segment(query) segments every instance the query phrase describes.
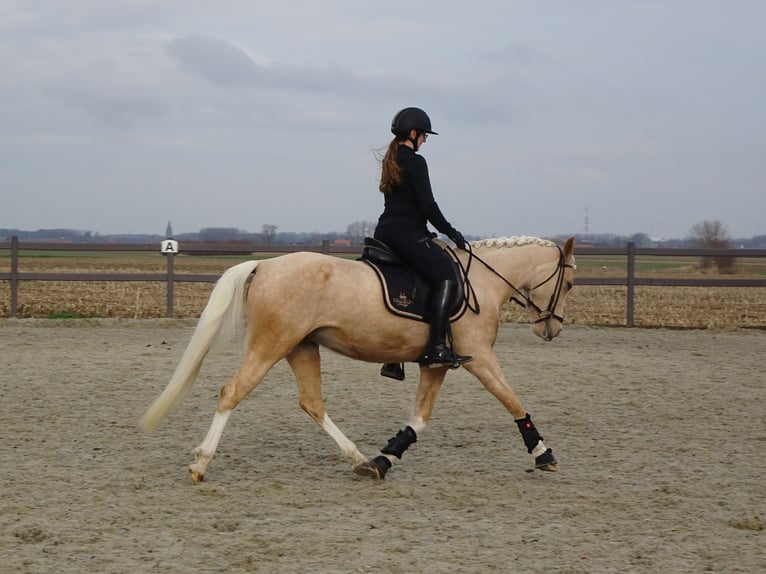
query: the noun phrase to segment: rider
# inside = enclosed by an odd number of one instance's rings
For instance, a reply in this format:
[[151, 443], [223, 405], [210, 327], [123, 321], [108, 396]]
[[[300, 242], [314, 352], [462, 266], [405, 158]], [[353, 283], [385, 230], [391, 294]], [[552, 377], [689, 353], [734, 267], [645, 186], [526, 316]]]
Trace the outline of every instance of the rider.
[[452, 261], [446, 251], [432, 241], [436, 235], [427, 231], [428, 222], [452, 240], [459, 249], [466, 249], [464, 236], [446, 220], [434, 198], [425, 159], [416, 153], [429, 135], [438, 135], [432, 130], [429, 116], [421, 108], [409, 107], [399, 111], [392, 120], [391, 131], [394, 135], [382, 160], [382, 169], [379, 189], [384, 195], [384, 210], [379, 218], [374, 234], [375, 238], [387, 244], [409, 265], [418, 271], [434, 289], [430, 312], [430, 339], [427, 349], [418, 361], [430, 367], [456, 367], [471, 360], [471, 356], [457, 355], [445, 344], [451, 303], [458, 286], [453, 273]]

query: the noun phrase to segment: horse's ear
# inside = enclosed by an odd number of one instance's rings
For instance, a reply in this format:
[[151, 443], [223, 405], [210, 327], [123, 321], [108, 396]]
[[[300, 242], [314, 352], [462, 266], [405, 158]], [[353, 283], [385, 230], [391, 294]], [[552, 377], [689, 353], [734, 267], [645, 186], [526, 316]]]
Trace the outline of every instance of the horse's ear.
[[574, 241], [575, 241], [574, 237], [569, 237], [565, 242], [562, 250], [566, 261], [570, 260], [572, 256], [574, 248]]

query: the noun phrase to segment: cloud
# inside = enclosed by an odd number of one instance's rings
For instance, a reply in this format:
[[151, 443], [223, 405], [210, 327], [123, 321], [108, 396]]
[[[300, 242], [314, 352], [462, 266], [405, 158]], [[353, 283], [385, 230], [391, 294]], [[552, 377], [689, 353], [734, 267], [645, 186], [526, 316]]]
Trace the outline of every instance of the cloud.
[[103, 125], [108, 125], [114, 127], [129, 127], [136, 121], [149, 121], [159, 118], [168, 112], [168, 105], [161, 97], [140, 89], [134, 89], [118, 81], [82, 84], [74, 83], [51, 86], [47, 91], [48, 95], [68, 106], [76, 109], [93, 118]]
[[290, 92], [293, 96], [308, 95], [314, 97], [329, 94], [345, 100], [357, 101], [361, 99], [370, 100], [386, 99], [397, 92], [396, 84], [387, 74], [376, 74], [366, 75], [349, 68], [333, 64], [321, 66], [303, 66], [273, 61], [264, 57], [260, 57], [266, 63], [258, 64], [248, 50], [232, 43], [209, 35], [194, 34], [171, 39], [166, 46], [168, 52], [184, 71], [212, 86], [229, 91], [258, 89], [279, 92]]
[[232, 85], [237, 84], [252, 84], [257, 82], [259, 78], [259, 68], [244, 50], [228, 42], [209, 36], [196, 34], [170, 40], [167, 45], [167, 50], [179, 63], [182, 69], [199, 76], [214, 84]]
[[[409, 105], [425, 107], [441, 135], [424, 148], [440, 202], [473, 232], [514, 229], [539, 234], [580, 216], [545, 212], [537, 222], [513, 208], [510, 223], [504, 209], [475, 208], [465, 191], [488, 198], [497, 190], [498, 207], [535, 196], [576, 209], [587, 201], [596, 221], [598, 198], [608, 198], [611, 212], [602, 216], [616, 232], [654, 222], [657, 205], [695, 205], [704, 214], [755, 232], [763, 201], [763, 171], [759, 153], [764, 147], [764, 77], [762, 70], [764, 2], [741, 2], [736, 11], [721, 2], [612, 0], [558, 1], [556, 11], [537, 3], [501, 0], [467, 12], [461, 3], [430, 0], [381, 4], [342, 0], [330, 7], [307, 0], [220, 0], [109, 0], [0, 0], [0, 181], [9, 196], [0, 213], [10, 226], [40, 226], [37, 194], [76, 193], [71, 205], [93, 204], [106, 188], [134, 203], [139, 189], [149, 210], [154, 194], [190, 210], [189, 197], [241, 197], [269, 193], [268, 219], [282, 227], [341, 226], [348, 221], [374, 218], [378, 207], [377, 172], [371, 149], [388, 143], [388, 123], [396, 110]], [[229, 210], [219, 200], [220, 222], [245, 227], [253, 215]], [[195, 206], [196, 216], [182, 227], [209, 225], [210, 208]], [[358, 194], [370, 204], [356, 212], [347, 198]], [[294, 205], [319, 198], [315, 210], [293, 210]], [[53, 226], [66, 225], [63, 212], [50, 211]], [[120, 212], [109, 225], [117, 229], [125, 220]], [[737, 199], [721, 207], [716, 198]], [[741, 211], [742, 201], [756, 208]], [[103, 202], [107, 215], [114, 202]]]
[[62, 121], [74, 110], [103, 126], [113, 128], [126, 128], [141, 122], [151, 123], [168, 114], [171, 108], [163, 83], [162, 64], [157, 61], [150, 46], [140, 50], [112, 49], [90, 54], [74, 66], [70, 60], [48, 76], [35, 79], [41, 97], [59, 103], [67, 112], [58, 109], [59, 117]]
[[508, 111], [525, 91], [506, 76], [497, 74], [496, 70], [486, 74], [472, 73], [447, 76], [430, 74], [428, 66], [424, 66], [421, 73], [405, 72], [384, 69], [373, 72], [358, 70], [330, 63], [322, 66], [294, 65], [263, 57], [264, 64], [256, 63], [249, 49], [209, 35], [194, 34], [174, 38], [167, 42], [166, 49], [182, 70], [212, 86], [225, 90], [267, 90], [309, 96], [315, 101], [321, 95], [330, 95], [343, 101], [372, 105], [384, 102], [401, 101], [402, 105], [411, 105], [413, 99], [419, 102], [437, 102], [433, 109], [440, 109], [443, 115], [470, 122], [486, 123], [506, 121], [511, 115]]

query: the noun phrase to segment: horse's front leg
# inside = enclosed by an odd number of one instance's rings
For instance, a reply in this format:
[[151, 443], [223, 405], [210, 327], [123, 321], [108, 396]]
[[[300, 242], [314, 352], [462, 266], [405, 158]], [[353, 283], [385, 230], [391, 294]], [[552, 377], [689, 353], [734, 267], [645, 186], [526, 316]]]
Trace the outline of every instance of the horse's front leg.
[[360, 475], [367, 476], [378, 479], [383, 479], [395, 460], [400, 459], [409, 446], [417, 441], [417, 433], [421, 432], [427, 425], [431, 417], [436, 399], [443, 383], [447, 370], [446, 368], [440, 369], [421, 367], [419, 385], [417, 390], [415, 408], [408, 426], [398, 432], [381, 450], [381, 454], [354, 467], [354, 472]]
[[499, 400], [514, 418], [529, 453], [533, 455], [536, 468], [546, 471], [557, 471], [557, 462], [551, 449], [546, 447], [540, 434], [525, 409], [520, 399], [507, 382], [494, 352], [487, 355], [474, 357], [473, 361], [465, 364], [464, 368], [478, 378], [489, 392]]

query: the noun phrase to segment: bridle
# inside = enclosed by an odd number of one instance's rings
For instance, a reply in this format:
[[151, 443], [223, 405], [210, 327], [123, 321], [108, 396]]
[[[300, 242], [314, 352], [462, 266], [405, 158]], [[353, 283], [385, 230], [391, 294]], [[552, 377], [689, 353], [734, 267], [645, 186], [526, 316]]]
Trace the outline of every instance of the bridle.
[[[529, 294], [526, 298], [526, 303], [534, 308], [539, 315], [536, 323], [544, 321], [551, 317], [557, 319], [560, 323], [564, 323], [564, 317], [555, 313], [555, 309], [562, 294], [564, 283], [564, 276], [566, 268], [574, 268], [574, 265], [566, 263], [561, 247], [557, 245], [559, 253], [559, 258], [556, 269], [544, 280], [530, 289]], [[535, 290], [555, 277], [555, 285], [546, 309], [542, 309], [531, 300], [531, 293]]]
[[[566, 268], [575, 268], [573, 264], [566, 263], [563, 251], [560, 246], [556, 245], [559, 252], [559, 259], [556, 268], [550, 275], [530, 289], [527, 294], [518, 288], [490, 265], [473, 252], [470, 244], [466, 244], [469, 257], [466, 267], [466, 275], [474, 258], [481, 263], [489, 270], [507, 284], [516, 294], [512, 295], [510, 300], [520, 305], [524, 308], [531, 307], [538, 313], [538, 318], [533, 322], [538, 323], [546, 321], [552, 317], [563, 324], [565, 318], [554, 311], [561, 297], [564, 284], [564, 276]], [[534, 302], [531, 297], [532, 291], [555, 279], [555, 286], [547, 306], [544, 310]]]

